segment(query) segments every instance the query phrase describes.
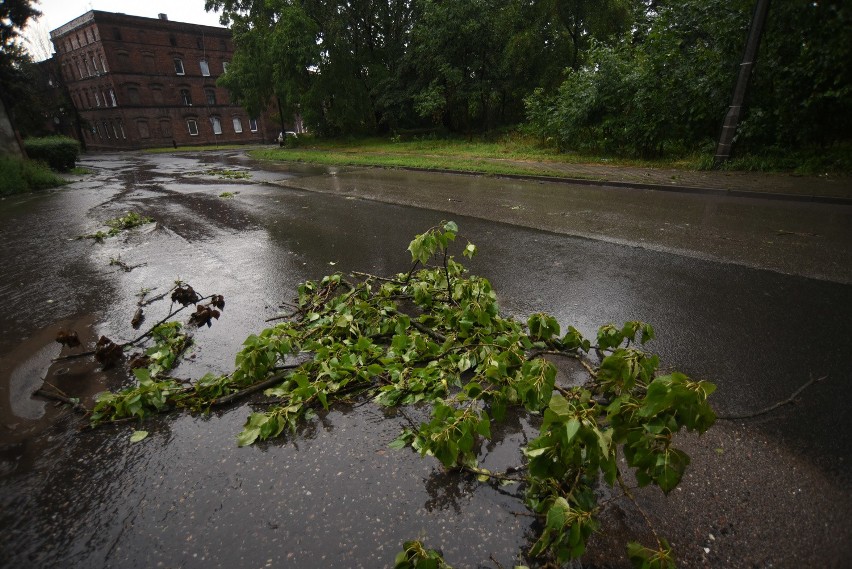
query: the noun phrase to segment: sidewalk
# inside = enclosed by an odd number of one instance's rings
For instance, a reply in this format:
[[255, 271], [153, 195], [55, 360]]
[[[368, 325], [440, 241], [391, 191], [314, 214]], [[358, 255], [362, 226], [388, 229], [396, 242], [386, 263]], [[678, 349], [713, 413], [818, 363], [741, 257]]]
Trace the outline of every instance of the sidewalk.
[[852, 204], [852, 177], [830, 176], [802, 176], [772, 173], [715, 171], [694, 171], [674, 169], [609, 166], [601, 164], [567, 164], [556, 162], [533, 162], [506, 160], [501, 162], [508, 162], [531, 168], [539, 166], [544, 170], [564, 172], [565, 178], [544, 177], [556, 181], [569, 181], [588, 184], [606, 183], [619, 186], [687, 192], [722, 193], [738, 196], [754, 196], [801, 201], [815, 201], [831, 203]]

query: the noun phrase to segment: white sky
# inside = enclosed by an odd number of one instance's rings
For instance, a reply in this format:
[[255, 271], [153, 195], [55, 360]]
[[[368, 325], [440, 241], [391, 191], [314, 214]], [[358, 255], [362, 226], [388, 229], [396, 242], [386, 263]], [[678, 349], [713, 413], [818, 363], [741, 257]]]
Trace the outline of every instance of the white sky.
[[157, 18], [159, 13], [165, 13], [170, 21], [184, 22], [215, 26], [219, 26], [219, 15], [214, 12], [204, 12], [204, 0], [37, 0], [33, 2], [43, 15], [36, 21], [35, 25], [30, 24], [24, 35], [29, 40], [32, 34], [46, 34], [92, 9], [153, 18]]

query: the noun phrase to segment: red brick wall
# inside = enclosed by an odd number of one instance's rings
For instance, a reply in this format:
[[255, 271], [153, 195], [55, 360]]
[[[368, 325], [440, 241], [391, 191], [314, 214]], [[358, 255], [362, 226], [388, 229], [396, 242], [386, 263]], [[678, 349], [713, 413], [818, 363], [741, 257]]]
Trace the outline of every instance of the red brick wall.
[[[96, 11], [92, 11], [50, 33], [65, 81], [81, 117], [87, 146], [98, 149], [124, 149], [178, 145], [225, 144], [273, 142], [278, 133], [279, 127], [258, 116], [256, 133], [250, 131], [250, 118], [243, 109], [230, 103], [227, 90], [216, 86], [216, 80], [223, 72], [223, 63], [230, 61], [233, 51], [230, 33], [227, 29]], [[175, 69], [175, 58], [181, 58], [184, 73], [180, 76]], [[187, 121], [196, 121], [198, 135], [190, 134]], [[219, 119], [222, 134], [214, 134], [213, 118]], [[209, 76], [203, 76], [200, 63], [203, 59], [207, 61]], [[235, 132], [234, 117], [240, 120], [242, 132]], [[191, 106], [181, 95], [186, 90]], [[208, 91], [214, 96], [208, 101]]]

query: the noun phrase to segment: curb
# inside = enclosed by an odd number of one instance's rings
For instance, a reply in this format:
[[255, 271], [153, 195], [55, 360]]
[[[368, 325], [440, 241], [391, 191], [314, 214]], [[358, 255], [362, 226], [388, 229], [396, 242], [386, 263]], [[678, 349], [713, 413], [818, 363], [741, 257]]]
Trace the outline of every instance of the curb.
[[490, 174], [458, 170], [405, 167], [391, 168], [379, 166], [361, 166], [369, 168], [396, 169], [419, 172], [444, 173], [457, 175], [480, 176], [578, 185], [597, 186], [650, 190], [709, 195], [801, 202], [819, 203], [841, 205], [852, 205], [852, 198], [806, 194], [793, 194], [735, 189], [716, 188], [696, 186], [670, 185], [637, 182], [611, 181], [604, 178], [598, 179], [578, 178], [516, 174]]

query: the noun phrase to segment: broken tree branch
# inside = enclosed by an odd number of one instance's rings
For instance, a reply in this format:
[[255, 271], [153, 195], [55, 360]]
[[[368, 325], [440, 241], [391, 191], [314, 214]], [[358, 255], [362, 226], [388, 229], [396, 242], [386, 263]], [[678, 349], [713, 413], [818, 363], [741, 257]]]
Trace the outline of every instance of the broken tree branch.
[[32, 394], [64, 403], [70, 405], [73, 410], [79, 413], [86, 414], [90, 411], [79, 402], [59, 394], [40, 388]]
[[828, 376], [823, 376], [818, 378], [812, 378], [801, 386], [787, 399], [779, 401], [768, 407], [754, 412], [737, 415], [718, 415], [716, 419], [727, 420], [735, 420], [748, 419], [767, 414], [785, 405], [795, 403], [796, 398], [806, 389], [813, 384], [828, 378]]

